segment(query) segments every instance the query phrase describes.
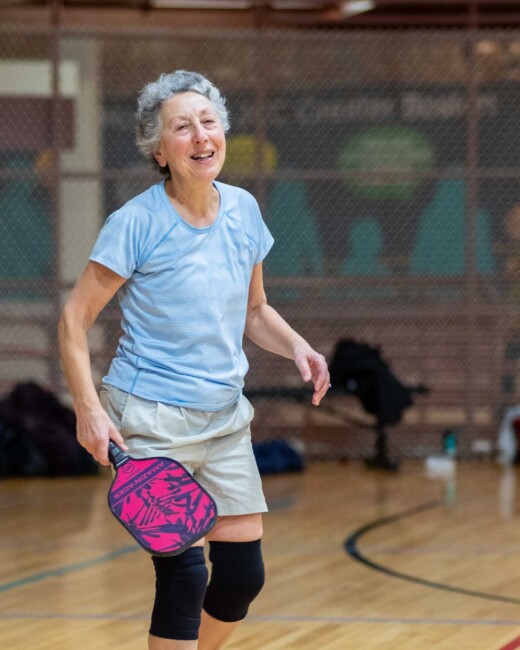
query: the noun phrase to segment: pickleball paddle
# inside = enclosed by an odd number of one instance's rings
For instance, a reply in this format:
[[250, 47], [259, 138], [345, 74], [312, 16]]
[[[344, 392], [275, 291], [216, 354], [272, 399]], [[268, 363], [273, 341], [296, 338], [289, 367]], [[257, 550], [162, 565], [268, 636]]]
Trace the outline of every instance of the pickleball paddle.
[[179, 462], [163, 457], [136, 459], [126, 453], [110, 439], [108, 456], [116, 472], [108, 494], [108, 502], [110, 510], [117, 519], [146, 551], [157, 556], [172, 556], [180, 553], [207, 534], [215, 524], [217, 516], [217, 508], [213, 499], [187, 470]]

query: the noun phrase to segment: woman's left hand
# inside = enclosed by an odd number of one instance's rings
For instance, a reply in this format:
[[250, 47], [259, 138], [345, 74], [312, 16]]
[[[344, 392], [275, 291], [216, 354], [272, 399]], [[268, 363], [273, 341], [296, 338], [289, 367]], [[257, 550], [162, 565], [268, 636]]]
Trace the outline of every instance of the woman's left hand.
[[305, 382], [312, 381], [314, 385], [314, 393], [312, 399], [312, 404], [318, 406], [330, 387], [330, 377], [327, 364], [325, 357], [311, 348], [302, 349], [296, 351], [294, 357], [294, 361], [300, 372], [302, 377]]

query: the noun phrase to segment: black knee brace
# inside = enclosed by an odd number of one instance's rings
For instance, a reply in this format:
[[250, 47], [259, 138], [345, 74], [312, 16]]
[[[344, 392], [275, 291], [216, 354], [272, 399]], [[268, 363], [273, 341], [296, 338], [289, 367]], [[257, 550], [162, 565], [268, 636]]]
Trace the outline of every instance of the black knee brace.
[[247, 542], [210, 542], [210, 548], [209, 557], [212, 563], [212, 570], [211, 579], [206, 592], [203, 607], [208, 614], [219, 620], [227, 622], [236, 622], [245, 618], [250, 604], [259, 593], [264, 583], [264, 566], [261, 553], [261, 540]]
[[152, 557], [156, 575], [156, 595], [151, 619], [150, 634], [158, 637], [175, 640], [196, 640], [198, 636], [202, 606], [208, 578], [208, 571], [205, 564], [204, 552], [202, 547], [191, 547], [181, 554], [173, 557]]

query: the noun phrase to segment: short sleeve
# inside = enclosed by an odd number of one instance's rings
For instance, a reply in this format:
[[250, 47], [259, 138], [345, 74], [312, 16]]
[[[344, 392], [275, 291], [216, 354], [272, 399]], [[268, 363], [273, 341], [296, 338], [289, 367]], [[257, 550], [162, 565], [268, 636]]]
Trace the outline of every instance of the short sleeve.
[[252, 195], [250, 195], [251, 208], [253, 237], [255, 241], [256, 253], [254, 261], [255, 265], [261, 262], [268, 254], [274, 242], [274, 239], [271, 234], [263, 219], [257, 202]]
[[119, 275], [128, 279], [139, 266], [139, 261], [143, 244], [141, 233], [143, 229], [142, 219], [135, 212], [122, 208], [109, 216], [103, 227], [93, 248], [89, 259], [107, 267]]

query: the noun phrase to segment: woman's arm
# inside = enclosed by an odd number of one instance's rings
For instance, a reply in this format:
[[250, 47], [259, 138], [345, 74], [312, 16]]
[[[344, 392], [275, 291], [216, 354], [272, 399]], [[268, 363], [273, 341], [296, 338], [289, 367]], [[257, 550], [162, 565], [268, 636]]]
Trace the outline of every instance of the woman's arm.
[[314, 394], [311, 402], [317, 406], [328, 390], [330, 378], [325, 358], [317, 352], [268, 304], [263, 285], [263, 277], [262, 264], [260, 263], [254, 267], [249, 289], [248, 306], [245, 333], [255, 344], [262, 348], [293, 360], [298, 368], [304, 381], [313, 381], [314, 387]]
[[87, 334], [102, 310], [126, 280], [100, 264], [90, 261], [65, 304], [58, 326], [61, 360], [63, 368], [73, 400], [73, 404], [77, 419], [77, 440], [101, 463], [108, 466], [108, 442], [109, 438], [126, 449], [123, 439], [101, 405], [92, 377]]

